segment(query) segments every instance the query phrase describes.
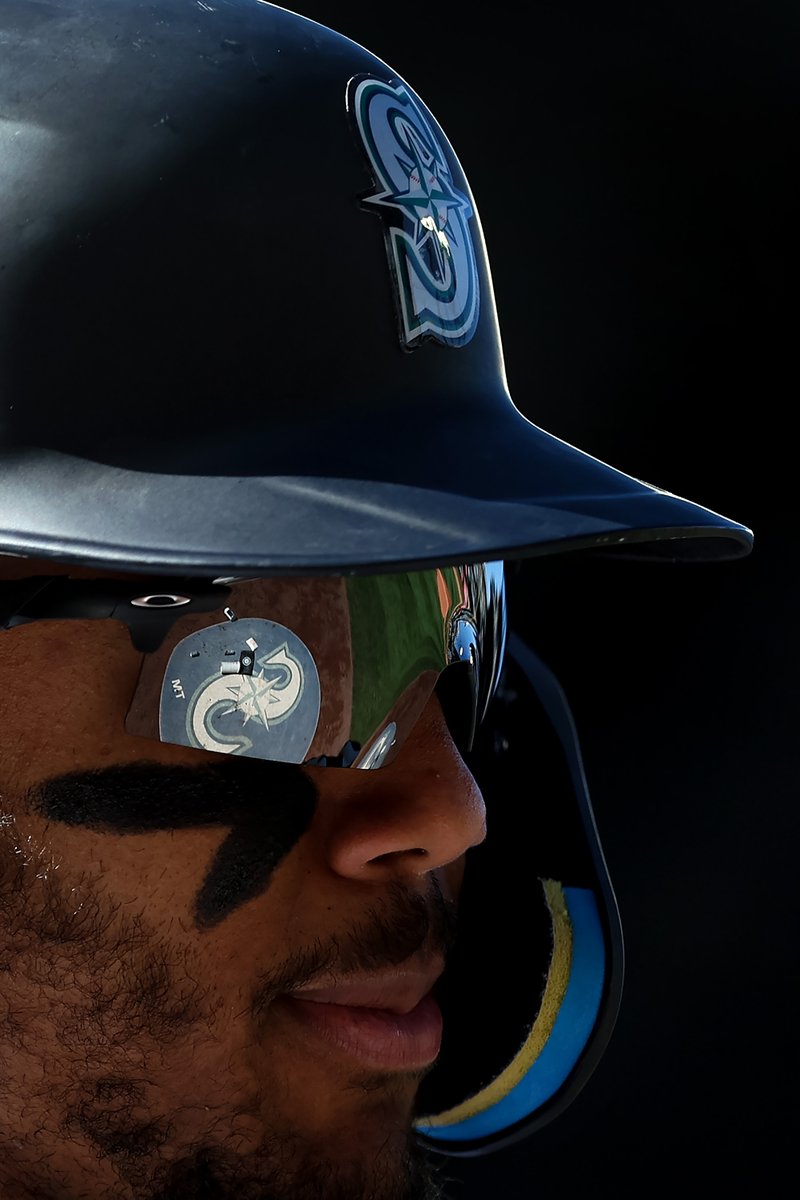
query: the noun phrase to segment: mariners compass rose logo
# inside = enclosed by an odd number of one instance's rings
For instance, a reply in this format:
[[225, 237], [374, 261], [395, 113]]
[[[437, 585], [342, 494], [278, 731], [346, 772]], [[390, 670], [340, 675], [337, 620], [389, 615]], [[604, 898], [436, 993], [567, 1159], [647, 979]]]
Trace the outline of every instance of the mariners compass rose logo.
[[314, 660], [304, 643], [290, 630], [267, 619], [242, 618], [209, 627], [187, 636], [172, 651], [164, 677], [159, 710], [160, 735], [162, 740], [225, 753], [234, 753], [287, 762], [303, 762], [316, 730], [320, 708], [320, 683]]
[[403, 341], [409, 348], [425, 335], [449, 345], [463, 345], [473, 337], [479, 317], [479, 286], [474, 249], [468, 222], [474, 213], [469, 198], [454, 185], [452, 172], [441, 142], [409, 91], [402, 85], [394, 87], [374, 77], [353, 78], [348, 89], [348, 102], [375, 179], [376, 191], [361, 198], [365, 206], [384, 215], [387, 247], [397, 291]]

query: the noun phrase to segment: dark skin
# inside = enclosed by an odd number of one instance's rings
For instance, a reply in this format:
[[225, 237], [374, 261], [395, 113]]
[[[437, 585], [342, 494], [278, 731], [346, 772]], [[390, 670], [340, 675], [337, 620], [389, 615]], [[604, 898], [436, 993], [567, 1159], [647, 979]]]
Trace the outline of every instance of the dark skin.
[[421, 1070], [369, 1071], [342, 1050], [315, 1043], [282, 1012], [277, 997], [306, 980], [371, 970], [426, 971], [446, 953], [467, 850], [485, 836], [483, 800], [451, 739], [435, 696], [393, 764], [374, 772], [225, 761], [218, 755], [128, 735], [123, 720], [141, 660], [117, 621], [41, 621], [0, 635], [0, 722], [4, 744], [0, 768], [0, 1192], [6, 1200], [144, 1200], [201, 1196], [249, 1200], [400, 1200], [437, 1195], [435, 1178], [413, 1149], [412, 1123]]
[[[309, 826], [317, 803], [314, 783], [295, 766], [233, 758], [195, 768], [139, 764], [64, 775], [44, 783], [30, 792], [27, 806], [51, 821], [111, 833], [133, 834], [204, 827], [226, 829], [228, 833], [211, 861], [195, 900], [195, 923], [208, 929], [227, 918], [238, 906], [266, 891], [273, 873]], [[265, 806], [262, 795], [264, 787], [270, 788], [271, 801]], [[169, 810], [163, 806], [163, 794], [169, 794]]]

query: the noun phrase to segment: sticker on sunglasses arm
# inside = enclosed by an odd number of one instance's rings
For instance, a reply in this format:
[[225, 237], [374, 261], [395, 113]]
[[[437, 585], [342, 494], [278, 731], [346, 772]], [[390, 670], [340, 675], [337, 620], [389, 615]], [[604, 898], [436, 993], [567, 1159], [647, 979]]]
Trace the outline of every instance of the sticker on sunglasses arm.
[[264, 619], [242, 618], [204, 628], [184, 638], [172, 651], [164, 674], [159, 707], [159, 732], [162, 741], [228, 754], [248, 755], [264, 759], [295, 763], [303, 763], [317, 728], [321, 697], [320, 680], [314, 660], [306, 645], [288, 628]]

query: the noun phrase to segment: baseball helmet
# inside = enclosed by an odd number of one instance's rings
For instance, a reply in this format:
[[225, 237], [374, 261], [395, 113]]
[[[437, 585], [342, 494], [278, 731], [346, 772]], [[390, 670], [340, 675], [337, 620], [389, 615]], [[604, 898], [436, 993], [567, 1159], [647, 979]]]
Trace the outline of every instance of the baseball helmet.
[[[567, 702], [550, 670], [506, 625], [502, 562], [567, 551], [674, 559], [726, 560], [749, 553], [753, 537], [747, 526], [607, 465], [537, 426], [509, 397], [487, 254], [475, 199], [448, 136], [410, 84], [366, 48], [313, 20], [258, 0], [195, 5], [184, 0], [8, 0], [0, 14], [0, 555], [13, 566], [0, 587], [0, 625], [80, 615], [125, 620], [146, 664], [128, 719], [141, 734], [267, 758], [374, 769], [390, 759], [429, 690], [469, 677], [453, 718], [491, 814], [491, 836], [474, 854], [462, 901], [462, 936], [444, 981], [445, 1034], [440, 1061], [422, 1085], [416, 1135], [442, 1155], [482, 1154], [527, 1135], [564, 1109], [596, 1065], [614, 1024], [622, 982], [622, 937]], [[520, 834], [519, 772], [535, 729], [549, 786], [533, 855]], [[342, 631], [357, 669], [339, 725], [325, 687], [343, 651], [330, 630]], [[304, 717], [275, 753], [265, 748], [266, 704]], [[223, 727], [222, 677], [234, 677], [248, 738]], [[264, 640], [278, 631], [269, 661], [280, 686], [263, 685]], [[192, 693], [191, 721], [170, 706]], [[489, 980], [504, 979], [501, 1008]], [[289, 703], [300, 670], [306, 691]]]

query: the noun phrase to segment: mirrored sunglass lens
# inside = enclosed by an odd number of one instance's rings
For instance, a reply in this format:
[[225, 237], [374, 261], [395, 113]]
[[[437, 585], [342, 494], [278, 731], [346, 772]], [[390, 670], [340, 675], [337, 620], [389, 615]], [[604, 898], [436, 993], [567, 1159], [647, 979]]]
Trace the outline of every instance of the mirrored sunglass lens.
[[284, 762], [374, 768], [391, 761], [420, 715], [446, 668], [457, 664], [470, 670], [469, 720], [458, 725], [472, 730], [486, 687], [493, 686], [502, 653], [503, 605], [502, 564], [484, 564], [374, 576], [227, 581], [225, 600], [217, 611], [173, 613], [168, 635], [145, 659], [126, 723], [127, 731], [205, 750]]
[[[26, 563], [0, 584], [0, 627], [8, 630], [35, 621], [80, 619], [121, 621], [127, 626], [133, 648], [143, 656], [138, 683], [125, 721], [128, 733], [223, 754], [242, 754], [274, 761], [373, 768], [391, 762], [436, 688], [459, 748], [467, 748], [497, 683], [505, 644], [503, 563], [495, 562], [375, 576], [275, 579], [152, 578], [89, 574], [86, 570], [48, 572], [49, 563]], [[446, 690], [443, 680], [453, 672], [467, 686]]]

